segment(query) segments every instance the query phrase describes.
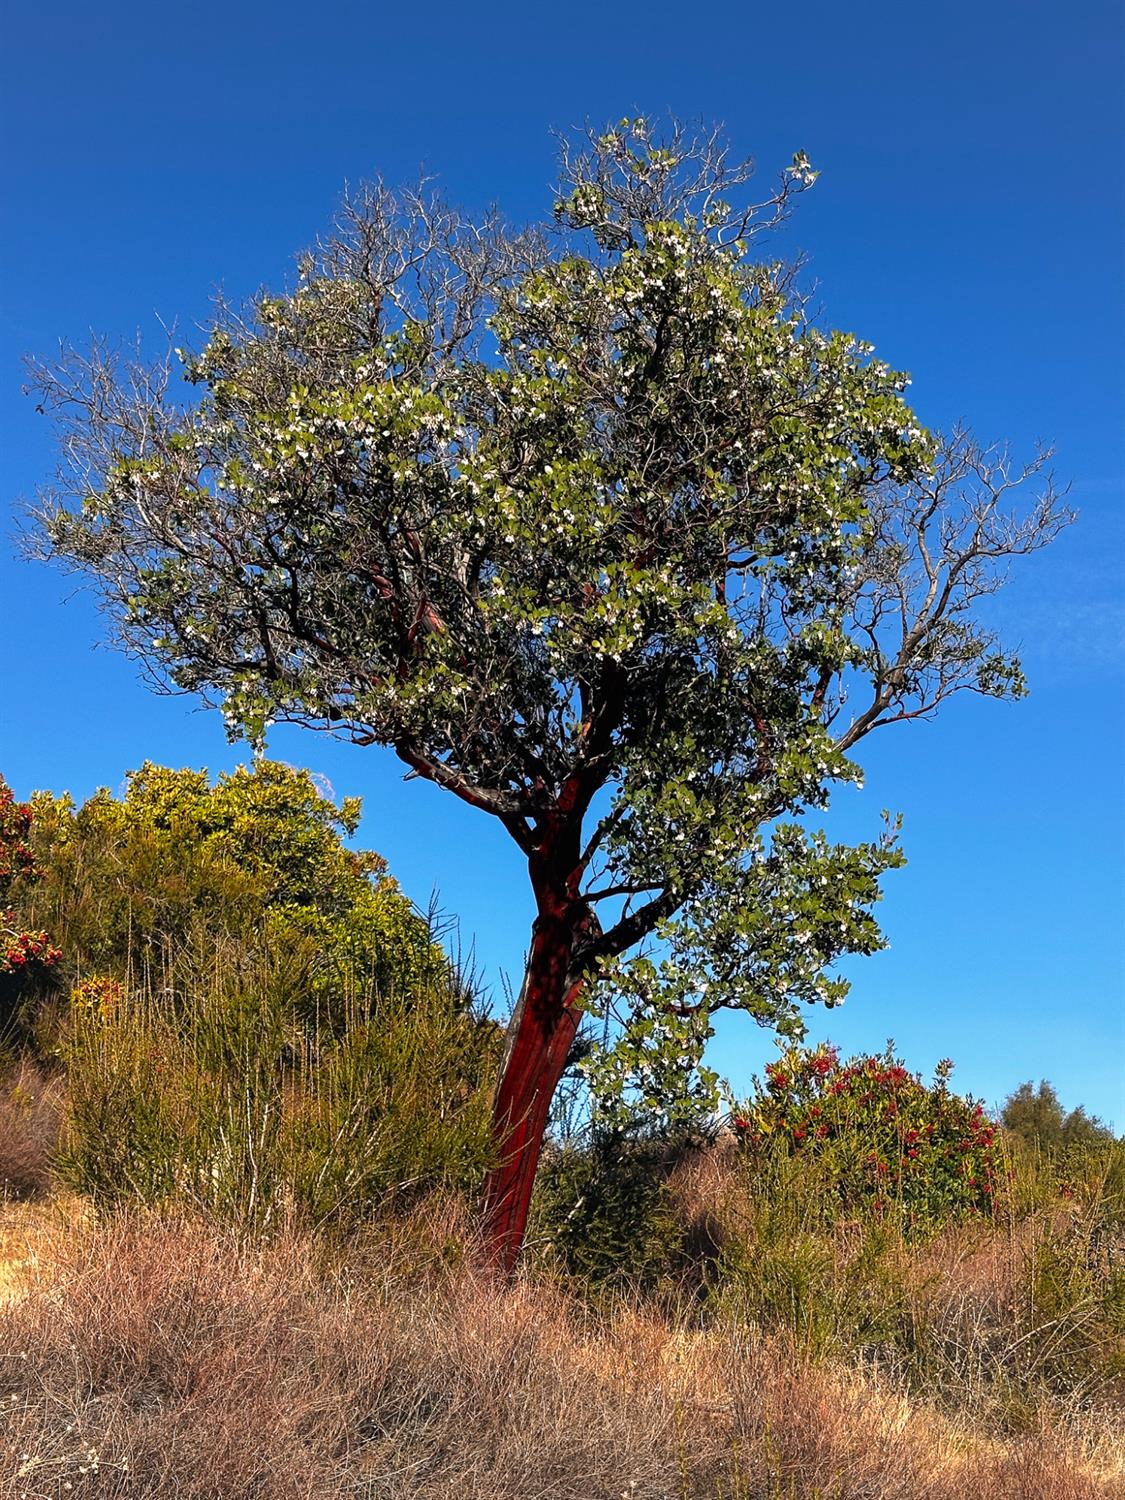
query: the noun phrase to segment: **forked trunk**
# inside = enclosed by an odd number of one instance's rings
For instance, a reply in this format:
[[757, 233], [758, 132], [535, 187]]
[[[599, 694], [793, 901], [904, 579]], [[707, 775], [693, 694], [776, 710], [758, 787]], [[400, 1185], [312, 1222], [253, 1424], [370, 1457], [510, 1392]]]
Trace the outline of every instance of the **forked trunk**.
[[583, 985], [568, 979], [576, 931], [564, 921], [542, 918], [536, 923], [525, 977], [509, 1031], [508, 1046], [493, 1108], [493, 1134], [499, 1160], [485, 1182], [484, 1223], [487, 1252], [492, 1266], [506, 1274], [513, 1271], [524, 1235], [532, 1191], [553, 1095], [562, 1075], [582, 1012], [578, 1000]]

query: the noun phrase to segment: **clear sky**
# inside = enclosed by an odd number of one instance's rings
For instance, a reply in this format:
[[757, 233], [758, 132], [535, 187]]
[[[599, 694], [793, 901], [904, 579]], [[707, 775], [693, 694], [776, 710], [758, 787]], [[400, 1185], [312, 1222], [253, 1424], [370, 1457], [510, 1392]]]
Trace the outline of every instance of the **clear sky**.
[[[1026, 1077], [1049, 1076], [1063, 1096], [1125, 1126], [1123, 918], [1123, 492], [1123, 217], [1122, 19], [1110, 0], [807, 4], [574, 0], [564, 6], [431, 0], [429, 4], [203, 0], [191, 4], [10, 5], [5, 18], [0, 406], [5, 503], [30, 497], [53, 463], [47, 424], [21, 392], [20, 355], [100, 332], [158, 334], [157, 317], [192, 324], [220, 280], [236, 296], [290, 275], [293, 256], [323, 225], [345, 180], [412, 177], [423, 164], [467, 207], [499, 201], [516, 219], [549, 209], [554, 128], [646, 111], [721, 121], [768, 178], [801, 147], [823, 173], [787, 236], [808, 254], [827, 320], [874, 342], [881, 356], [912, 372], [915, 408], [932, 427], [966, 417], [981, 437], [1009, 439], [1019, 454], [1051, 439], [1081, 519], [1056, 545], [1021, 568], [997, 606], [1009, 638], [1022, 642], [1033, 696], [1017, 706], [958, 700], [934, 723], [890, 728], [861, 746], [869, 781], [833, 814], [833, 831], [870, 837], [884, 806], [904, 812], [908, 868], [889, 877], [882, 913], [891, 951], [852, 965], [853, 993], [844, 1009], [813, 1017], [813, 1029], [851, 1049], [895, 1041], [914, 1068], [953, 1056], [960, 1085], [994, 1103]], [[21, 795], [43, 786], [83, 796], [146, 759], [221, 769], [246, 754], [225, 745], [219, 716], [148, 694], [127, 662], [96, 646], [98, 617], [65, 579], [16, 559], [6, 529], [0, 548], [0, 768]], [[364, 794], [363, 841], [385, 854], [408, 892], [423, 904], [435, 887], [495, 985], [519, 970], [529, 915], [519, 856], [487, 819], [417, 781], [405, 787], [390, 757], [289, 730], [272, 737], [271, 753], [326, 774], [339, 794]], [[767, 1035], [733, 1022], [722, 1026], [713, 1060], [738, 1084], [771, 1054]]]

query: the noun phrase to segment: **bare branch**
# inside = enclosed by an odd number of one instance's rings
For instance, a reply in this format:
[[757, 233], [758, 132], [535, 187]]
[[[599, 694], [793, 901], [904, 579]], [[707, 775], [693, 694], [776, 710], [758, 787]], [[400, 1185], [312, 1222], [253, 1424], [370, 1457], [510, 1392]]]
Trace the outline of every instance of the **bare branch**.
[[[1007, 560], [1045, 548], [1075, 516], [1047, 469], [1051, 454], [1046, 448], [1024, 465], [1016, 466], [1006, 448], [981, 448], [962, 427], [940, 444], [930, 472], [904, 487], [887, 483], [869, 500], [869, 534], [861, 560], [852, 577], [848, 605], [853, 629], [864, 642], [860, 666], [870, 682], [871, 698], [836, 741], [845, 751], [875, 727], [930, 715], [949, 695], [966, 690], [996, 696], [1023, 691], [1018, 661], [1002, 652], [998, 642], [974, 611], [974, 606], [1004, 585]], [[1041, 478], [1041, 491], [1023, 511], [1007, 505], [1014, 491]]]

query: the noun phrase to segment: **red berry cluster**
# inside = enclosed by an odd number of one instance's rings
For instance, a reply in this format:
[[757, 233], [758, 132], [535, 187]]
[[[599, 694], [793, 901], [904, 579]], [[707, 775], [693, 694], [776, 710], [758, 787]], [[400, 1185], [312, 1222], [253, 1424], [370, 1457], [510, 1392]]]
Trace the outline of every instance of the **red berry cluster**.
[[[10, 787], [0, 778], [0, 896], [6, 896], [17, 879], [34, 881], [39, 874], [29, 840], [33, 813], [28, 805], [16, 802]], [[25, 976], [53, 968], [62, 957], [61, 950], [51, 945], [45, 931], [21, 929], [12, 910], [0, 909], [0, 975]]]
[[[6, 930], [0, 940], [0, 972], [14, 972], [29, 966], [51, 967], [58, 963], [62, 956], [61, 950], [49, 944], [46, 933], [42, 931], [18, 931]], [[5, 929], [12, 917], [12, 913], [4, 913]]]
[[114, 1008], [124, 997], [124, 986], [119, 980], [105, 976], [90, 976], [74, 986], [71, 992], [71, 1003], [74, 1010], [94, 1016], [101, 1017]]
[[6, 894], [16, 879], [21, 877], [34, 879], [37, 873], [34, 856], [28, 842], [32, 821], [31, 807], [16, 802], [10, 787], [0, 778], [0, 894]]

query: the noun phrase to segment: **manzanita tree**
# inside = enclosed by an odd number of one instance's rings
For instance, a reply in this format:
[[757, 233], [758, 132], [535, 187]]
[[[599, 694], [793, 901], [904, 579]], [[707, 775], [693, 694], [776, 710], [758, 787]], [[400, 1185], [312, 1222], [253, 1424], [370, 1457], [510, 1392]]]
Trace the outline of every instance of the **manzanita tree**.
[[[794, 1030], [801, 1002], [838, 1000], [845, 986], [825, 966], [881, 944], [871, 912], [882, 871], [899, 860], [892, 834], [854, 848], [836, 845], [793, 820], [859, 773], [849, 753], [874, 728], [925, 715], [956, 690], [1018, 697], [1023, 678], [972, 609], [998, 583], [1003, 560], [1047, 543], [1066, 519], [1049, 484], [1021, 518], [1006, 513], [1002, 497], [1017, 479], [1003, 454], [927, 434], [903, 400], [907, 380], [849, 334], [823, 332], [808, 314], [791, 266], [763, 262], [756, 243], [816, 176], [800, 153], [764, 201], [750, 202], [750, 165], [731, 161], [719, 137], [631, 121], [565, 145], [553, 220], [513, 234], [494, 215], [473, 222], [419, 191], [368, 187], [346, 200], [333, 233], [301, 261], [298, 284], [239, 311], [220, 303], [199, 352], [177, 350], [154, 369], [103, 347], [37, 369], [40, 397], [63, 421], [64, 475], [41, 509], [45, 552], [98, 583], [123, 643], [161, 683], [220, 703], [232, 733], [259, 741], [274, 720], [297, 722], [392, 748], [408, 768], [502, 824], [525, 860], [537, 910], [494, 1109], [498, 1163], [487, 1184], [486, 1219], [496, 1262], [510, 1268], [518, 1252], [549, 1108], [582, 1013], [614, 995], [624, 1028], [602, 1071], [659, 1085], [692, 1073], [718, 1005]], [[197, 397], [182, 403], [169, 390], [177, 357]]]

